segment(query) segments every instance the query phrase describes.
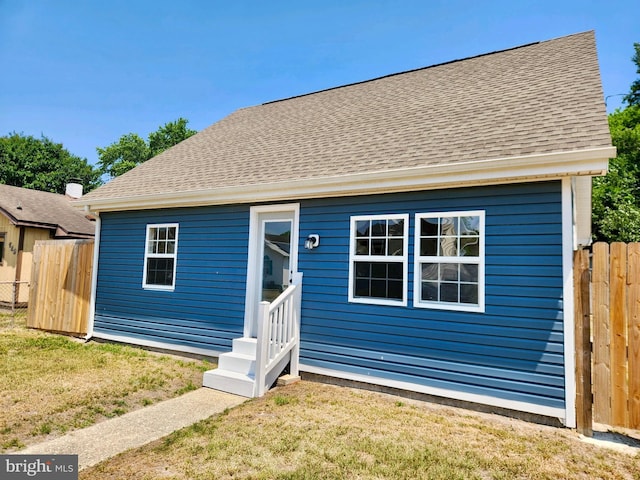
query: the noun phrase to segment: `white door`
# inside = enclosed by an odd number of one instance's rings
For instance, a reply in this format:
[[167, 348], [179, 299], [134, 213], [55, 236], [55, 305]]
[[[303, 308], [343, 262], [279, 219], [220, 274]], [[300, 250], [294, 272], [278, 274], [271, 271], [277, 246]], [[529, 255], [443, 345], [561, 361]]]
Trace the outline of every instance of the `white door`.
[[247, 284], [244, 337], [253, 337], [257, 336], [257, 320], [259, 304], [263, 301], [271, 302], [290, 284], [293, 273], [297, 271], [298, 219], [299, 204], [286, 204], [255, 207], [251, 208], [248, 264], [247, 273]]

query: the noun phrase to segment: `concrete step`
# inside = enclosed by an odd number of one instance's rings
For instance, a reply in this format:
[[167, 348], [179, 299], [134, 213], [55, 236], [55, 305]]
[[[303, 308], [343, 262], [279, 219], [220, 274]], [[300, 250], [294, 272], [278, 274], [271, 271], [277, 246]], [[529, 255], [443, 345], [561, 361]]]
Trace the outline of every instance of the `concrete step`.
[[234, 349], [234, 351], [221, 354], [218, 359], [218, 369], [228, 371], [249, 375], [253, 375], [255, 371], [255, 355], [253, 356], [237, 353]]
[[255, 358], [256, 354], [257, 339], [248, 337], [243, 337], [239, 338], [232, 339], [232, 350], [237, 353], [251, 356]]
[[218, 369], [210, 370], [204, 373], [203, 378], [203, 386], [217, 390], [242, 396], [250, 398], [254, 397], [254, 380], [253, 376], [225, 370]]

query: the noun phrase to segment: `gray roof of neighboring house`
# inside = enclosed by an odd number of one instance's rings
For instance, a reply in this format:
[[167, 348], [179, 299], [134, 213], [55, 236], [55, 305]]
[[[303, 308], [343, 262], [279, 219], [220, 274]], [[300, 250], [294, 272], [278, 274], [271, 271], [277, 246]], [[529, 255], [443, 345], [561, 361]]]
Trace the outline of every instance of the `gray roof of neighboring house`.
[[451, 167], [480, 164], [485, 160], [522, 157], [611, 147], [593, 32], [587, 32], [392, 75], [238, 110], [192, 137], [83, 197], [81, 203], [89, 204], [121, 198], [134, 199], [148, 196], [189, 194], [195, 192], [254, 188], [258, 191], [266, 185], [296, 182], [312, 182], [369, 172], [388, 172], [421, 167]]
[[14, 225], [31, 227], [52, 230], [55, 237], [66, 238], [72, 237], [77, 238], [86, 238], [93, 237], [95, 232], [95, 222], [88, 219], [82, 210], [71, 205], [71, 199], [63, 195], [6, 185], [0, 185], [0, 212], [9, 218]]

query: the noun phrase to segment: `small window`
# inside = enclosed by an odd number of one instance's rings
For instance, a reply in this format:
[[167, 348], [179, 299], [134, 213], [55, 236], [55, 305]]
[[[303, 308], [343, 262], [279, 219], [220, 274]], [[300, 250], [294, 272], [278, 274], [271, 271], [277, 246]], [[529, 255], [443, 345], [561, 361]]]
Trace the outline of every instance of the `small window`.
[[2, 232], [4, 233], [0, 233], [0, 264], [3, 262], [4, 258], [4, 249], [5, 243], [6, 233]]
[[158, 224], [147, 226], [143, 281], [143, 288], [155, 289], [173, 290], [175, 286], [178, 232], [178, 224]]
[[419, 307], [471, 311], [484, 311], [484, 211], [459, 212], [422, 214], [416, 214], [414, 300], [414, 306]]
[[355, 216], [351, 218], [349, 282], [349, 301], [360, 303], [387, 305], [406, 305], [407, 301], [408, 215], [397, 215]]

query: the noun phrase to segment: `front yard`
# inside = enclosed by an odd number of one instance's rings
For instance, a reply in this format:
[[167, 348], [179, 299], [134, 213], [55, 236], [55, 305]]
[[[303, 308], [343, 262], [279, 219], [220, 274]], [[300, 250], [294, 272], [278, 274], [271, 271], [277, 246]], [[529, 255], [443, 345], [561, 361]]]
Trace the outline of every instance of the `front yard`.
[[[547, 427], [512, 419], [404, 399], [388, 395], [303, 381], [287, 387], [274, 389], [261, 399], [255, 399], [141, 448], [124, 453], [80, 473], [80, 479], [104, 480], [111, 479], [339, 479], [348, 478], [371, 479], [640, 479], [640, 457], [583, 443], [572, 430]], [[205, 362], [152, 353], [123, 345], [91, 343], [4, 324], [0, 326], [0, 452], [9, 453], [24, 447], [199, 387], [203, 371], [213, 366]]]
[[212, 417], [139, 449], [130, 451], [82, 472], [79, 478], [87, 480], [128, 479], [177, 479], [181, 480], [230, 479], [409, 479], [640, 479], [640, 457], [586, 444], [573, 431], [537, 425], [517, 420], [430, 404], [377, 393], [302, 381], [288, 387], [271, 390], [265, 397], [247, 402], [218, 416]]
[[72, 430], [85, 427], [105, 419], [193, 390], [201, 385], [202, 372], [214, 367], [206, 362], [152, 353], [144, 350], [116, 344], [84, 343], [79, 340], [24, 328], [24, 320], [17, 319], [15, 327], [5, 318], [0, 327], [0, 453], [8, 453], [32, 444], [47, 440]]

